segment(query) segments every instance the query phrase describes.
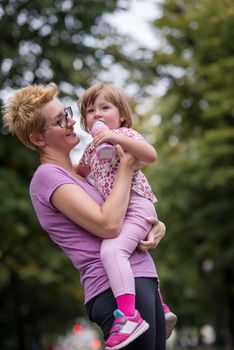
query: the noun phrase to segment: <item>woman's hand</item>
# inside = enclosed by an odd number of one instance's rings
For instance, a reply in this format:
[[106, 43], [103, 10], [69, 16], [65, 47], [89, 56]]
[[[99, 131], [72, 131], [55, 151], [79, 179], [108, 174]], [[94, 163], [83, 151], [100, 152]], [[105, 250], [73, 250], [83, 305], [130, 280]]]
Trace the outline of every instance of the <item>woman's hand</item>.
[[150, 217], [146, 218], [146, 220], [153, 225], [147, 236], [145, 241], [140, 241], [138, 245], [138, 249], [143, 252], [149, 251], [147, 250], [149, 249], [155, 249], [159, 243], [161, 239], [165, 236], [166, 230], [166, 228], [163, 222], [159, 221], [156, 217]]
[[[119, 144], [115, 146], [120, 160], [120, 162], [119, 166], [125, 166], [129, 167], [133, 170], [136, 170], [142, 168], [145, 164], [138, 160], [131, 154], [128, 152], [124, 151], [122, 147]], [[150, 221], [149, 221], [150, 223], [152, 222]]]

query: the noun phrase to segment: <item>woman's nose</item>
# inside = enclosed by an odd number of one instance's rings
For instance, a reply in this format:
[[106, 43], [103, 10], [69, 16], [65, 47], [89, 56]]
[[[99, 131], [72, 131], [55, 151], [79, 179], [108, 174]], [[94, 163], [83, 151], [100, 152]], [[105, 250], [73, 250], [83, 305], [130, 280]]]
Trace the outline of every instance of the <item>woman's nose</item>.
[[68, 118], [68, 125], [67, 123], [68, 126], [76, 124], [76, 119], [72, 118]]

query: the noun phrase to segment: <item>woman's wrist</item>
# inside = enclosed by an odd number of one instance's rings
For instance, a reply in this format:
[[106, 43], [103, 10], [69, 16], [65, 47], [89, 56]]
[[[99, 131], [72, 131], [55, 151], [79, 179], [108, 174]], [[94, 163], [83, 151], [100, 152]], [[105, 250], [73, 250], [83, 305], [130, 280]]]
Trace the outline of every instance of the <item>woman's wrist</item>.
[[149, 217], [145, 219], [152, 224], [152, 227], [148, 234], [146, 238], [146, 240], [142, 241], [139, 242], [138, 247], [142, 252], [146, 252], [149, 249], [155, 249], [158, 245], [161, 240], [165, 235], [166, 231], [166, 227], [164, 223], [160, 221], [155, 217]]
[[129, 173], [129, 174], [133, 174], [133, 173], [135, 169], [135, 162], [132, 160], [127, 161], [129, 162], [121, 162], [119, 163], [119, 167], [118, 167], [119, 169]]
[[124, 151], [120, 145], [116, 145], [116, 149], [120, 160], [119, 165], [118, 167], [121, 168], [125, 169], [128, 171], [133, 173], [133, 171], [137, 169], [139, 165], [139, 163], [135, 157], [129, 153]]

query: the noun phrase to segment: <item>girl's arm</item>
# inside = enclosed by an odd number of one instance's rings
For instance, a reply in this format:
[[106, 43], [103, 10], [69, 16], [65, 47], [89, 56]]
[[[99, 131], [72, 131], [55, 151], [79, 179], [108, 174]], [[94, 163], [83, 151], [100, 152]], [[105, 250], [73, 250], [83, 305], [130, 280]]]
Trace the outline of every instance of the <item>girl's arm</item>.
[[95, 145], [98, 145], [104, 142], [109, 142], [115, 145], [118, 144], [127, 152], [128, 152], [138, 159], [140, 162], [147, 163], [152, 163], [156, 161], [157, 159], [157, 155], [156, 151], [152, 145], [151, 145], [143, 139], [134, 139], [130, 137], [117, 133], [113, 132], [110, 130], [104, 130], [97, 134], [94, 139]]
[[74, 169], [76, 173], [84, 177], [88, 176], [90, 173], [90, 168], [87, 166], [83, 164], [78, 163], [80, 164], [74, 166]]
[[92, 197], [84, 190], [81, 187], [74, 184], [66, 184], [62, 185], [55, 190], [51, 198], [52, 205], [74, 222], [90, 232], [102, 238], [112, 238], [117, 236], [122, 226], [129, 200], [132, 176], [135, 169], [139, 168], [140, 164], [133, 156], [128, 153], [123, 152], [119, 152], [120, 158], [120, 162], [113, 189], [111, 193], [103, 204], [104, 205], [98, 205]]
[[89, 149], [90, 145], [91, 144], [87, 145], [79, 161], [78, 165], [74, 165], [74, 169], [77, 174], [82, 176], [85, 177], [89, 175], [91, 170], [89, 164], [90, 164]]

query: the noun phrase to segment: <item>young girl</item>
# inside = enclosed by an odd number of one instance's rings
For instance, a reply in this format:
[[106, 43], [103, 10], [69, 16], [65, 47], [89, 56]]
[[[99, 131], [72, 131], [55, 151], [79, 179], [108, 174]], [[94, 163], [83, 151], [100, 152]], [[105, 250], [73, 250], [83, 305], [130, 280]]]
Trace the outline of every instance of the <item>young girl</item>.
[[[127, 212], [121, 232], [117, 238], [103, 240], [100, 253], [102, 262], [107, 273], [112, 290], [115, 297], [118, 309], [114, 313], [115, 320], [106, 344], [106, 349], [120, 349], [128, 344], [148, 329], [148, 325], [141, 317], [139, 313], [135, 308], [135, 288], [133, 275], [129, 261], [129, 257], [137, 247], [138, 243], [145, 238], [149, 229], [149, 225], [145, 220], [145, 215], [152, 216], [156, 215], [154, 204], [157, 201], [145, 176], [141, 171], [137, 169], [133, 177], [131, 195]], [[101, 160], [96, 151], [97, 147], [104, 143], [115, 145], [119, 144], [125, 150], [133, 155], [142, 163], [153, 163], [157, 157], [155, 149], [137, 132], [131, 128], [131, 115], [129, 106], [126, 98], [121, 91], [112, 85], [99, 83], [91, 87], [84, 93], [79, 102], [79, 106], [81, 114], [81, 123], [86, 131], [91, 132], [94, 122], [98, 120], [106, 124], [106, 129], [97, 133], [94, 137], [94, 141], [87, 146], [77, 168], [77, 172], [84, 176], [92, 175], [95, 187], [102, 193], [105, 199], [112, 190], [119, 161], [117, 153], [111, 160]], [[169, 337], [175, 325], [177, 318], [163, 302], [166, 320], [166, 336]]]

